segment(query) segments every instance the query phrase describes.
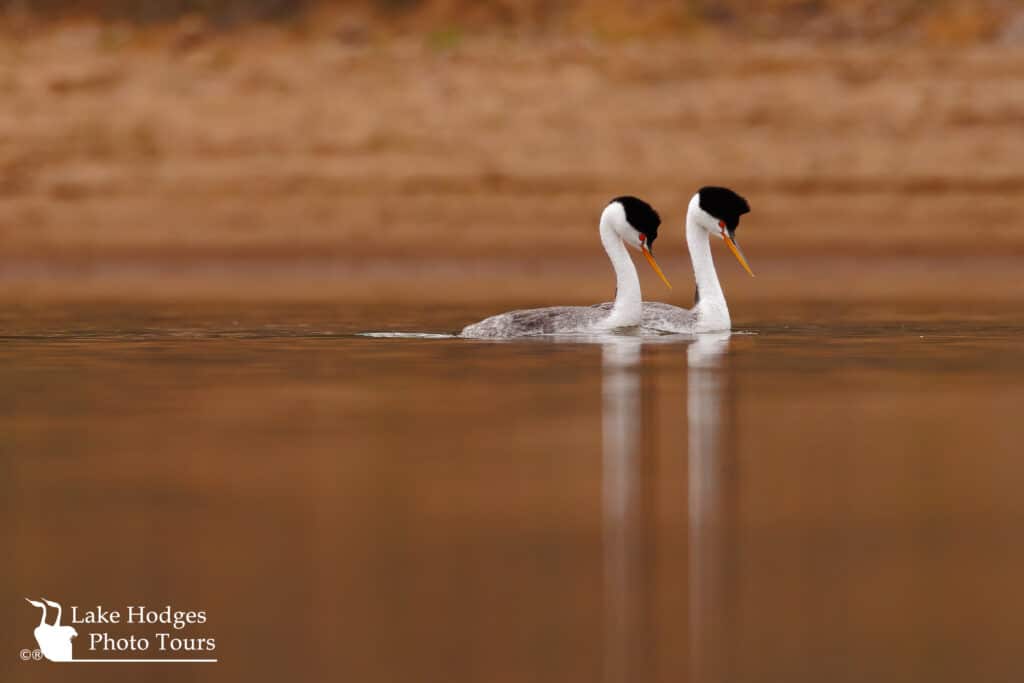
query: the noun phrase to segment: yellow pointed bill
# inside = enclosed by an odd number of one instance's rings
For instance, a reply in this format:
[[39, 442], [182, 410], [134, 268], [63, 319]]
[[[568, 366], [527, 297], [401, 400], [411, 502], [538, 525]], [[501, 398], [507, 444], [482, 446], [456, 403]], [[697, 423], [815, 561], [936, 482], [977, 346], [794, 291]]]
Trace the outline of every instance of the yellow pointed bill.
[[722, 235], [729, 249], [742, 266], [751, 277], [755, 277], [749, 266], [746, 260], [735, 241], [723, 230]]
[[672, 286], [662, 271], [652, 255], [645, 245], [641, 245], [642, 252], [650, 265], [667, 287], [671, 290]]

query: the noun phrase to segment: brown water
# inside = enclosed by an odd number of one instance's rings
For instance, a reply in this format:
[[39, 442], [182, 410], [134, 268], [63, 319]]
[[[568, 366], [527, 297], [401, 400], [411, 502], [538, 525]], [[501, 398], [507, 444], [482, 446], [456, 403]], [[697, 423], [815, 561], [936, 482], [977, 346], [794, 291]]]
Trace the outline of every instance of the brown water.
[[[366, 330], [448, 331], [492, 311], [215, 306], [80, 306], [8, 309], [0, 318], [0, 464], [6, 560], [0, 573], [4, 611], [0, 680], [435, 681], [1010, 681], [1024, 676], [1023, 499], [1024, 318], [1008, 314], [954, 321], [890, 311], [760, 311], [761, 318], [734, 334], [691, 339], [495, 342], [353, 336]], [[175, 634], [216, 638], [215, 664], [72, 665], [18, 660], [19, 649], [32, 648], [39, 611], [22, 600], [42, 596], [71, 607], [205, 609], [208, 621]], [[75, 658], [170, 657], [177, 653], [89, 651], [91, 625], [79, 624]], [[119, 637], [174, 629], [122, 624], [98, 628]]]

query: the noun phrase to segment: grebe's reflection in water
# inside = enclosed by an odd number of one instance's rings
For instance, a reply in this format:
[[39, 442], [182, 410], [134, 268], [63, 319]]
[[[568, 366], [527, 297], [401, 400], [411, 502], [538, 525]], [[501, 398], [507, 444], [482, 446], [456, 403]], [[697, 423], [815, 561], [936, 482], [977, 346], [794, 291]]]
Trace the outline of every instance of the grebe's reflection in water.
[[730, 616], [726, 571], [730, 564], [724, 556], [728, 549], [726, 536], [728, 528], [724, 515], [726, 478], [729, 457], [728, 428], [728, 412], [724, 410], [727, 386], [721, 362], [728, 349], [730, 333], [701, 335], [687, 350], [688, 498], [689, 542], [688, 602], [689, 606], [689, 658], [690, 680], [696, 682], [728, 680], [722, 649], [724, 645], [723, 628]]
[[640, 360], [642, 351], [642, 339], [634, 337], [617, 337], [602, 344], [602, 496], [603, 508], [605, 641], [604, 646], [604, 678], [607, 683], [636, 680], [644, 663], [638, 657], [637, 646], [645, 633], [643, 608], [647, 601], [643, 599], [644, 548], [642, 542], [644, 532], [641, 449], [642, 429]]
[[[653, 676], [654, 648], [651, 610], [654, 583], [651, 541], [654, 524], [653, 449], [644, 447], [645, 430], [654, 429], [642, 419], [654, 413], [653, 406], [644, 406], [645, 399], [653, 401], [653, 392], [644, 391], [644, 375], [640, 372], [643, 339], [617, 336], [602, 343], [602, 473], [605, 613], [604, 677], [607, 682], [650, 680]], [[712, 681], [722, 673], [712, 650], [720, 641], [714, 636], [716, 612], [721, 606], [721, 557], [719, 537], [723, 386], [721, 360], [728, 350], [730, 332], [698, 335], [687, 347], [687, 403], [689, 499], [689, 658], [692, 681]]]

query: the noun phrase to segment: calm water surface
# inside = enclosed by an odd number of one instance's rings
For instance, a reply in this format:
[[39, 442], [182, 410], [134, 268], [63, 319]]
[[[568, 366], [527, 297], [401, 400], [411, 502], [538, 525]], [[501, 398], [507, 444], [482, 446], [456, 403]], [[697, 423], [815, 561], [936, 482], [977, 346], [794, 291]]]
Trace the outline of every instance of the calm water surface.
[[[1021, 680], [1024, 637], [1024, 457], [1024, 317], [1003, 315], [953, 322], [901, 314], [758, 312], [763, 320], [814, 319], [815, 324], [748, 323], [739, 334], [683, 338], [497, 342], [359, 337], [360, 331], [449, 331], [493, 311], [340, 310], [323, 306], [81, 306], [9, 309], [0, 314], [0, 465], [6, 561], [0, 574], [5, 612], [0, 671], [3, 681], [69, 680], [68, 665], [17, 661], [40, 616], [22, 596], [117, 608], [138, 604], [207, 610], [208, 624], [190, 635], [216, 636], [217, 665], [96, 665], [73, 669], [73, 680], [373, 681], [906, 681]], [[80, 636], [75, 657], [120, 657], [126, 654], [92, 652]], [[139, 631], [114, 625], [114, 636]]]

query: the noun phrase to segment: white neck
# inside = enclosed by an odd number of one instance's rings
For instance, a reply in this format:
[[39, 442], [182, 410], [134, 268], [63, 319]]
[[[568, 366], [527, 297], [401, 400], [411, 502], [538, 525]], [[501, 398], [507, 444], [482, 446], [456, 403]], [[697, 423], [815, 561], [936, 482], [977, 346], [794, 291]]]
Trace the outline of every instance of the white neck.
[[602, 327], [612, 328], [638, 325], [641, 321], [642, 307], [641, 290], [638, 275], [632, 260], [622, 239], [614, 228], [607, 210], [602, 215], [600, 225], [601, 240], [614, 269], [616, 277], [616, 295], [612, 310], [608, 317], [602, 321]]
[[727, 330], [731, 328], [731, 321], [726, 301], [715, 268], [711, 252], [709, 233], [696, 223], [696, 212], [699, 208], [699, 197], [695, 195], [690, 203], [686, 220], [686, 238], [699, 294], [699, 301], [695, 307], [697, 314], [697, 331], [710, 331]]

